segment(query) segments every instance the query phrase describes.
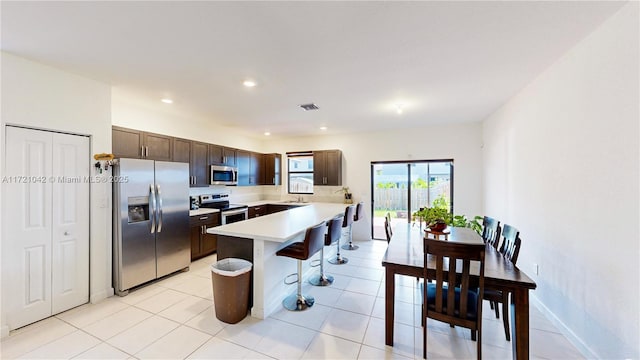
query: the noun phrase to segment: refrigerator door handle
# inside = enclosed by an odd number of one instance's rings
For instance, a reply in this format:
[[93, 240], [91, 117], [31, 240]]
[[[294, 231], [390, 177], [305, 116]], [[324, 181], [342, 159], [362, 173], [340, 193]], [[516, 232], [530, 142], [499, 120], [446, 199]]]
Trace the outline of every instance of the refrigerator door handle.
[[149, 203], [151, 210], [150, 221], [151, 219], [151, 226], [150, 233], [155, 233], [156, 221], [155, 223], [156, 211], [156, 198], [153, 184], [150, 184], [149, 193]]
[[163, 220], [163, 204], [161, 191], [160, 184], [156, 185], [156, 192], [158, 207], [158, 222], [157, 231], [159, 234], [162, 230]]

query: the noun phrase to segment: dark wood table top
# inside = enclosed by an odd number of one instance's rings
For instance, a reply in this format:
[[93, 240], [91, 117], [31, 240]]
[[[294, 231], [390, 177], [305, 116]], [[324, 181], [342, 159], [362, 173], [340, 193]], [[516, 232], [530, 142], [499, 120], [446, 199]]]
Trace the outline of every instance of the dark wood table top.
[[[422, 276], [424, 264], [423, 242], [424, 230], [409, 224], [401, 224], [394, 228], [394, 233], [382, 261], [383, 266], [396, 268], [397, 272], [412, 276]], [[508, 290], [515, 287], [531, 289], [536, 289], [536, 283], [491, 246], [486, 246], [485, 261], [485, 286], [499, 290], [503, 289]], [[470, 228], [451, 227], [448, 242], [458, 242], [472, 244], [483, 244], [482, 238]], [[428, 268], [435, 269], [435, 261], [429, 261]]]

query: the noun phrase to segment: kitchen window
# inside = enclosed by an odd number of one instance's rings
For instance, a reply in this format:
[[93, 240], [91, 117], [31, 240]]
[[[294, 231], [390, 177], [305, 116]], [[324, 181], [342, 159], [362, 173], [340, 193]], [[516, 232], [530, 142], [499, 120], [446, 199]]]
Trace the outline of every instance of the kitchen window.
[[309, 152], [304, 153], [287, 153], [288, 161], [288, 194], [313, 194], [313, 181], [314, 177], [313, 168], [313, 153]]

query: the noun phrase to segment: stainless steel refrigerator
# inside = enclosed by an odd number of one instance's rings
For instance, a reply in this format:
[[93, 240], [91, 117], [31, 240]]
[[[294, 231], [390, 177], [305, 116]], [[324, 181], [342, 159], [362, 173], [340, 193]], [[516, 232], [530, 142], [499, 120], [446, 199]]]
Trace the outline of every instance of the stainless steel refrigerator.
[[172, 273], [190, 266], [189, 210], [189, 164], [184, 163], [122, 158], [114, 167], [113, 200], [114, 204], [113, 258], [114, 286], [116, 294], [123, 296], [127, 294], [128, 290], [136, 286]]

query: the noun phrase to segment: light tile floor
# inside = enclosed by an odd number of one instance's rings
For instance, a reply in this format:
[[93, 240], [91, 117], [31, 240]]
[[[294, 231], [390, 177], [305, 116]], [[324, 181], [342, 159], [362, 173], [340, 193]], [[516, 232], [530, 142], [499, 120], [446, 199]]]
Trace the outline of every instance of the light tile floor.
[[[420, 297], [415, 278], [399, 276], [397, 280], [394, 347], [384, 346], [384, 285], [381, 259], [386, 247], [385, 241], [358, 242], [360, 250], [343, 252], [351, 261], [345, 265], [325, 265], [326, 272], [336, 277], [335, 283], [329, 287], [315, 287], [305, 283], [303, 291], [316, 297], [316, 304], [308, 311], [296, 313], [282, 309], [264, 321], [250, 317], [233, 326], [217, 320], [214, 313], [209, 265], [215, 261], [215, 255], [194, 262], [189, 272], [180, 273], [132, 292], [126, 297], [113, 297], [96, 304], [87, 304], [15, 331], [0, 343], [0, 358], [57, 359], [269, 359], [420, 359], [422, 355], [422, 333], [420, 317]], [[583, 357], [566, 339], [536, 308], [531, 307], [530, 347], [533, 359], [577, 359]], [[429, 359], [458, 359], [475, 358], [476, 352], [468, 330], [429, 320]], [[501, 320], [497, 320], [487, 304], [484, 312], [483, 331], [483, 357], [490, 359], [511, 359], [511, 343], [505, 340]]]

